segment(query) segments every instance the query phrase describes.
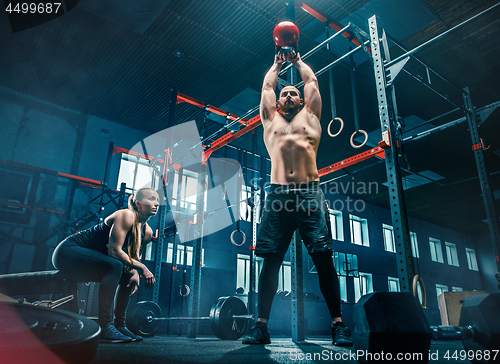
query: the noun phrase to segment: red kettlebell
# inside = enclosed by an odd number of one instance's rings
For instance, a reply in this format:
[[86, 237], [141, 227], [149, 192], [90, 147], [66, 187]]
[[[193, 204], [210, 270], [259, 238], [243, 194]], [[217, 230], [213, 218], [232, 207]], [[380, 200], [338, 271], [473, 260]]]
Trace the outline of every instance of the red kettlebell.
[[294, 50], [298, 52], [299, 29], [293, 22], [289, 21], [283, 21], [275, 26], [273, 33], [273, 38], [275, 42], [276, 48], [276, 54], [280, 50], [286, 52]]

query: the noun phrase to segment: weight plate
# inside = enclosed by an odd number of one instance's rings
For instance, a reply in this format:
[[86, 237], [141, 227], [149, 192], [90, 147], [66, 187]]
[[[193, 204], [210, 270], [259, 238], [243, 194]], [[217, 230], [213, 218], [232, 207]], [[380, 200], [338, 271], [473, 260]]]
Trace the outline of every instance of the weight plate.
[[[150, 336], [154, 334], [158, 327], [160, 322], [159, 320], [154, 320], [156, 318], [161, 318], [162, 314], [161, 309], [156, 303], [149, 301], [141, 301], [136, 304], [132, 309], [128, 315], [127, 322], [127, 326], [131, 323], [129, 327], [135, 333], [139, 335], [146, 336]], [[148, 318], [153, 318], [153, 320], [147, 320]]]
[[220, 298], [212, 308], [210, 316], [212, 329], [216, 336], [223, 340], [236, 340], [240, 338], [245, 330], [247, 325], [247, 319], [241, 318], [233, 318], [232, 315], [247, 315], [248, 313], [246, 305], [240, 298], [233, 296]]
[[225, 300], [230, 297], [220, 297], [213, 305], [210, 311], [210, 324], [212, 331], [216, 337], [221, 338], [223, 334], [220, 329], [220, 325], [216, 325], [216, 312], [219, 312], [219, 305]]
[[98, 324], [84, 317], [71, 312], [61, 310], [14, 303], [0, 303], [0, 350], [4, 361], [10, 354], [22, 358], [39, 358], [35, 361], [41, 362], [47, 355], [47, 349], [68, 363], [88, 363], [95, 357], [100, 335], [100, 328]]

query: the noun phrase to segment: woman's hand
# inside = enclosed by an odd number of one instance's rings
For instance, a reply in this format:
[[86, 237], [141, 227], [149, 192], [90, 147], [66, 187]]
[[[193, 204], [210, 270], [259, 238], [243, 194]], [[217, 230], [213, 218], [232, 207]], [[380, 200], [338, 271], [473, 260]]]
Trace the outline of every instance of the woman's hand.
[[137, 271], [133, 269], [133, 273], [130, 279], [129, 280], [129, 284], [128, 282], [127, 287], [130, 287], [130, 285], [134, 285], [134, 287], [130, 295], [128, 296], [130, 297], [136, 293], [138, 289], [139, 285], [139, 275]]
[[150, 272], [146, 266], [143, 266], [143, 268], [141, 276], [142, 277], [144, 278], [146, 282], [145, 285], [146, 288], [150, 288], [154, 286], [155, 282], [155, 280], [154, 275]]

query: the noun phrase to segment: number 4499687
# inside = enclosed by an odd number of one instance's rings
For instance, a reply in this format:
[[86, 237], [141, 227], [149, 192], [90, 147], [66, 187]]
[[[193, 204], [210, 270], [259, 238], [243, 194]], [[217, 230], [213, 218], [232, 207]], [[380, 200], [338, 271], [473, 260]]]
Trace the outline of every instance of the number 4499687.
[[29, 13], [33, 14], [36, 13], [40, 14], [45, 13], [58, 13], [62, 3], [48, 3], [36, 2], [38, 3], [32, 2], [25, 2], [23, 3], [8, 3], [6, 7], [6, 12], [13, 13], [21, 13], [25, 14]]

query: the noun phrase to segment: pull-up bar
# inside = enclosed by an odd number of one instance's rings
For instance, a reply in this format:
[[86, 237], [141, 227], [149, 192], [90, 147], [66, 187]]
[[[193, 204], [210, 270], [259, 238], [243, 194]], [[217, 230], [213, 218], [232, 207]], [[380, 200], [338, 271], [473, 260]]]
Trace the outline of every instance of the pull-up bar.
[[485, 10], [463, 22], [442, 33], [439, 35], [409, 51], [389, 62], [385, 65], [385, 69], [397, 63], [403, 59], [410, 56], [419, 51], [423, 48], [434, 42], [443, 38], [453, 31], [467, 24], [478, 17], [495, 8], [500, 5], [500, 2]]

